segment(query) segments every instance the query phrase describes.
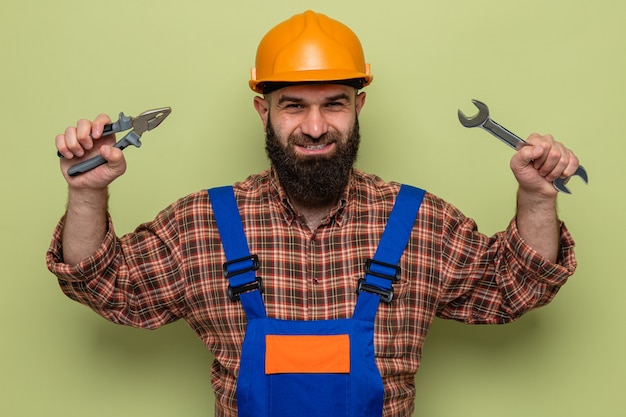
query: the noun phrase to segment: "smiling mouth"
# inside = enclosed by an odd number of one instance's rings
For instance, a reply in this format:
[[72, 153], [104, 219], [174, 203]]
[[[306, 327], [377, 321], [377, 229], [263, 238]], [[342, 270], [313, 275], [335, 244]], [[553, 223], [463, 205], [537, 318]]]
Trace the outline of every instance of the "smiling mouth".
[[301, 142], [296, 142], [293, 144], [297, 147], [314, 150], [317, 149], [322, 149], [326, 147], [329, 147], [335, 144], [335, 141], [330, 141], [318, 142], [316, 141], [312, 143], [308, 141], [305, 141]]
[[331, 152], [334, 148], [335, 142], [329, 142], [331, 143], [315, 144], [299, 144], [295, 146], [300, 150], [298, 152], [304, 155], [322, 155]]

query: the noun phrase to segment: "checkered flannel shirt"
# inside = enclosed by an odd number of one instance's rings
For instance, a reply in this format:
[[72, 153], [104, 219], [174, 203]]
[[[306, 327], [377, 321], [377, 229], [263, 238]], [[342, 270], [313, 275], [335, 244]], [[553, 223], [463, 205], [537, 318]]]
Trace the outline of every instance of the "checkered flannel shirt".
[[[376, 361], [384, 382], [385, 392], [384, 416], [411, 416], [415, 395], [414, 376], [419, 366], [425, 337], [435, 316], [470, 323], [505, 323], [516, 319], [526, 311], [548, 303], [575, 270], [574, 241], [562, 224], [559, 261], [554, 264], [542, 258], [521, 239], [513, 219], [506, 230], [489, 237], [477, 232], [476, 224], [451, 205], [427, 192], [408, 245], [400, 261], [401, 280], [394, 285], [394, 300], [389, 304], [381, 303], [375, 322], [375, 342]], [[111, 220], [105, 239], [95, 254], [78, 265], [63, 264], [61, 244], [62, 218], [56, 229], [47, 256], [48, 267], [58, 278], [61, 288], [67, 296], [88, 306], [107, 319], [120, 324], [152, 329], [181, 318], [187, 321], [215, 357], [211, 372], [212, 383], [216, 396], [216, 416], [236, 416], [236, 379], [246, 320], [242, 307], [227, 297], [227, 282], [222, 273], [224, 254], [206, 191], [200, 191], [176, 201], [153, 220], [121, 238], [116, 237]], [[383, 182], [380, 178], [355, 170], [348, 187], [335, 208], [316, 230], [311, 231], [292, 208], [273, 171], [267, 170], [235, 185], [235, 192], [251, 252], [258, 255], [268, 317], [295, 320], [337, 319], [351, 317], [355, 305], [357, 280], [363, 276], [366, 259], [373, 257], [400, 184]]]

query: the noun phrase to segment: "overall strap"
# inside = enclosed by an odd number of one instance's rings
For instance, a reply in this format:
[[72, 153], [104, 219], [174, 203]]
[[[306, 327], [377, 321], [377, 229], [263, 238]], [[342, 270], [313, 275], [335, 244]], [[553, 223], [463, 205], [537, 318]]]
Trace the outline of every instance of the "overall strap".
[[223, 266], [223, 273], [229, 281], [228, 293], [232, 301], [240, 300], [248, 319], [267, 317], [261, 294], [261, 278], [257, 278], [255, 272], [258, 268], [258, 259], [256, 255], [250, 255], [248, 244], [232, 186], [226, 186], [209, 189], [208, 192], [227, 262]]
[[400, 279], [400, 268], [397, 266], [405, 249], [414, 226], [415, 220], [425, 194], [424, 190], [403, 184], [397, 196], [386, 226], [373, 259], [367, 259], [365, 277], [359, 280], [358, 289], [358, 298], [353, 317], [357, 319], [373, 321], [380, 301], [390, 303], [393, 297], [393, 289], [392, 284]]

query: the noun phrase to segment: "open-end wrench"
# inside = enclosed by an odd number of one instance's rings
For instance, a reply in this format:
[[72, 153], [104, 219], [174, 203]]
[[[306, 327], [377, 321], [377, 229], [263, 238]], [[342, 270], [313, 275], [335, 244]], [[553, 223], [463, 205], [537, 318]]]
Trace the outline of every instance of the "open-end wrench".
[[[492, 120], [489, 115], [489, 109], [485, 104], [477, 100], [472, 100], [472, 103], [478, 108], [479, 113], [469, 119], [461, 110], [458, 110], [458, 116], [460, 123], [464, 126], [469, 128], [474, 127], [481, 127], [493, 135], [512, 148], [518, 150], [522, 147], [532, 145]], [[558, 178], [552, 183], [558, 191], [571, 194], [566, 184], [571, 177], [566, 178]], [[579, 176], [587, 185], [588, 181], [587, 171], [580, 165], [572, 176]]]

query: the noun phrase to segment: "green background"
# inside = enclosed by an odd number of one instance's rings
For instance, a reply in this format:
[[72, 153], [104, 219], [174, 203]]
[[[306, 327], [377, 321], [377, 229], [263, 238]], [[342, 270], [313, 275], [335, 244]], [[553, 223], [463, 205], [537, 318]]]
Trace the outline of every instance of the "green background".
[[358, 166], [385, 178], [419, 185], [457, 205], [489, 234], [505, 227], [515, 210], [515, 183], [507, 165], [512, 151], [483, 131], [465, 129], [457, 122], [457, 108], [473, 115], [472, 97], [487, 102], [496, 121], [524, 137], [534, 131], [549, 132], [575, 150], [591, 177], [589, 186], [572, 180], [572, 196], [559, 196], [560, 214], [577, 240], [578, 271], [551, 305], [508, 326], [476, 327], [436, 320], [427, 343], [421, 371], [417, 375], [416, 415], [434, 417], [465, 416], [626, 416], [626, 364], [624, 252], [625, 208], [623, 159], [626, 152], [623, 135], [625, 76], [626, 3], [621, 0], [504, 0], [262, 1], [3, 0], [0, 15], [0, 123], [2, 135], [0, 188], [2, 192], [0, 322], [0, 415], [9, 417], [210, 416], [214, 410], [209, 375], [211, 356], [183, 321], [152, 332], [113, 325], [63, 296], [43, 263], [53, 227], [64, 210], [66, 190], [55, 155], [54, 136], [81, 118], [92, 118], [100, 112], [135, 115], [150, 108], [171, 106], [174, 112], [162, 126], [144, 137], [142, 149], [127, 148], [128, 173], [112, 186], [111, 208], [118, 234], [128, 232], [182, 195], [210, 186], [229, 184], [266, 167], [262, 130], [247, 83], [258, 41], [269, 27], [309, 7], [345, 22], [359, 34], [375, 76], [361, 120], [363, 143]]

